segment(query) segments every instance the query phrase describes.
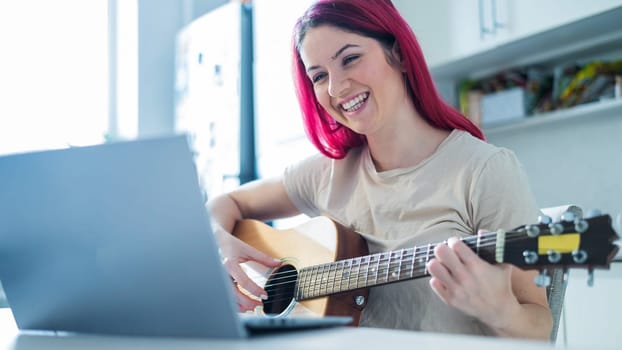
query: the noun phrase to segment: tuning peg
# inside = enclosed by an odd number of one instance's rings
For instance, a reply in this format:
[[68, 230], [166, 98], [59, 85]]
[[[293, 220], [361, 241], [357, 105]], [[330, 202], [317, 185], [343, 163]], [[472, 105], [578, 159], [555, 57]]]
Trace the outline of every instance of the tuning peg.
[[584, 217], [587, 218], [591, 218], [599, 216], [603, 215], [602, 214], [602, 212], [600, 210], [596, 209], [589, 209]]
[[536, 237], [539, 235], [540, 231], [540, 230], [539, 226], [535, 225], [526, 225], [525, 228], [526, 231], [528, 236], [531, 237]]
[[594, 273], [593, 268], [589, 268], [588, 271], [588, 275], [587, 284], [589, 287], [593, 287], [594, 283]]
[[529, 251], [525, 250], [524, 252], [523, 250], [523, 255], [524, 259], [527, 264], [531, 265], [536, 263], [538, 259], [538, 255], [537, 253], [533, 251]]
[[574, 222], [577, 218], [578, 217], [574, 213], [570, 211], [566, 211], [560, 216], [561, 221], [568, 222]]
[[534, 283], [539, 287], [547, 287], [550, 285], [551, 281], [550, 275], [549, 277], [546, 269], [543, 269], [534, 279]]
[[583, 263], [587, 260], [588, 256], [587, 252], [586, 251], [581, 249], [577, 249], [577, 250], [572, 251], [572, 256], [575, 263], [581, 264]]
[[575, 222], [575, 229], [578, 233], [582, 233], [586, 231], [589, 227], [588, 221], [581, 219], [576, 221]]
[[548, 250], [548, 252], [547, 253], [549, 262], [554, 263], [556, 263], [560, 261], [561, 259], [561, 255], [559, 252], [552, 250]]
[[552, 218], [550, 216], [544, 215], [539, 215], [538, 218], [538, 222], [541, 224], [548, 225], [552, 222]]
[[561, 234], [564, 230], [564, 228], [562, 224], [558, 222], [559, 223], [552, 223], [548, 225], [551, 233], [553, 235], [557, 235]]
[[579, 207], [574, 205], [570, 205], [566, 210], [566, 212], [570, 212], [574, 214], [577, 220], [583, 218], [583, 210]]

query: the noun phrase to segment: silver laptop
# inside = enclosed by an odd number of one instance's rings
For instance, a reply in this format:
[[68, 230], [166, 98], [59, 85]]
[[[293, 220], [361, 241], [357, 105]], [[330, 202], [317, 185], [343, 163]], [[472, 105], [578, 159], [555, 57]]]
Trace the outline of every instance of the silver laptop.
[[150, 336], [242, 338], [263, 331], [345, 325], [352, 320], [348, 317], [241, 317], [237, 310], [231, 283], [221, 264], [198, 182], [191, 151], [185, 135], [108, 143], [102, 145], [27, 153], [0, 157], [0, 278], [18, 327], [22, 330], [43, 330], [86, 333]]

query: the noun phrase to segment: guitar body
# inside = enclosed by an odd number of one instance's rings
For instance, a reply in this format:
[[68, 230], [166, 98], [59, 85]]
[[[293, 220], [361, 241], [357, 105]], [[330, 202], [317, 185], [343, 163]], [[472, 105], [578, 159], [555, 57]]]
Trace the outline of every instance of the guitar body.
[[[312, 219], [297, 227], [285, 230], [277, 230], [260, 221], [252, 220], [242, 220], [237, 223], [233, 231], [234, 236], [257, 249], [275, 258], [281, 259], [288, 268], [292, 267], [298, 271], [304, 268], [361, 256], [368, 255], [368, 249], [366, 241], [358, 234], [325, 217], [320, 216]], [[358, 325], [360, 314], [366, 303], [368, 295], [368, 288], [364, 288], [340, 293], [324, 297], [300, 301], [301, 305], [314, 313], [322, 316], [326, 315], [349, 316], [353, 318], [352, 325]], [[269, 279], [271, 274], [279, 274], [278, 270], [268, 271], [257, 264], [248, 263], [248, 267]]]

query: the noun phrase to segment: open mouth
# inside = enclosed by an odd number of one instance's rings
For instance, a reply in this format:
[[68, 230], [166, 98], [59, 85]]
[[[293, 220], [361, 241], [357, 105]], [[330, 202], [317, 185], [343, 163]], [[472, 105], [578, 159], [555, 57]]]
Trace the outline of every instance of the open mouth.
[[352, 99], [346, 102], [341, 104], [341, 107], [344, 111], [349, 112], [353, 112], [357, 110], [362, 106], [369, 96], [369, 93], [365, 92], [360, 94], [356, 96]]

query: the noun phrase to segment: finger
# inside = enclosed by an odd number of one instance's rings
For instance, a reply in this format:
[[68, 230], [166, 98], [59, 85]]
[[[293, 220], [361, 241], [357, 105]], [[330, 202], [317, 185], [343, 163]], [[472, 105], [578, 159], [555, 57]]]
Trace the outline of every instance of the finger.
[[448, 241], [448, 245], [453, 251], [461, 262], [465, 265], [470, 266], [468, 265], [473, 265], [482, 261], [464, 242], [457, 238], [450, 238]]
[[246, 243], [246, 248], [244, 252], [248, 260], [254, 261], [262, 264], [267, 267], [279, 267], [283, 262], [279, 259], [274, 258], [258, 250], [247, 244]]
[[434, 259], [427, 263], [427, 268], [432, 278], [436, 280], [443, 285], [445, 289], [449, 289], [455, 286], [456, 282], [452, 276], [449, 270], [444, 266], [442, 262], [437, 259]]
[[240, 290], [234, 282], [234, 289], [236, 296], [236, 300], [239, 310], [243, 312], [248, 311], [254, 311], [257, 306], [261, 306], [263, 304], [257, 300], [250, 297]]
[[450, 271], [460, 270], [463, 266], [463, 264], [453, 250], [446, 244], [440, 244], [435, 247], [434, 254], [437, 259]]
[[229, 260], [225, 262], [226, 267], [229, 274], [238, 285], [251, 294], [262, 299], [267, 299], [267, 292], [253, 281], [243, 270], [237, 262]]
[[449, 296], [448, 288], [441, 282], [438, 278], [432, 277], [429, 282], [429, 284], [432, 289], [435, 293], [441, 300], [447, 304], [448, 304]]

